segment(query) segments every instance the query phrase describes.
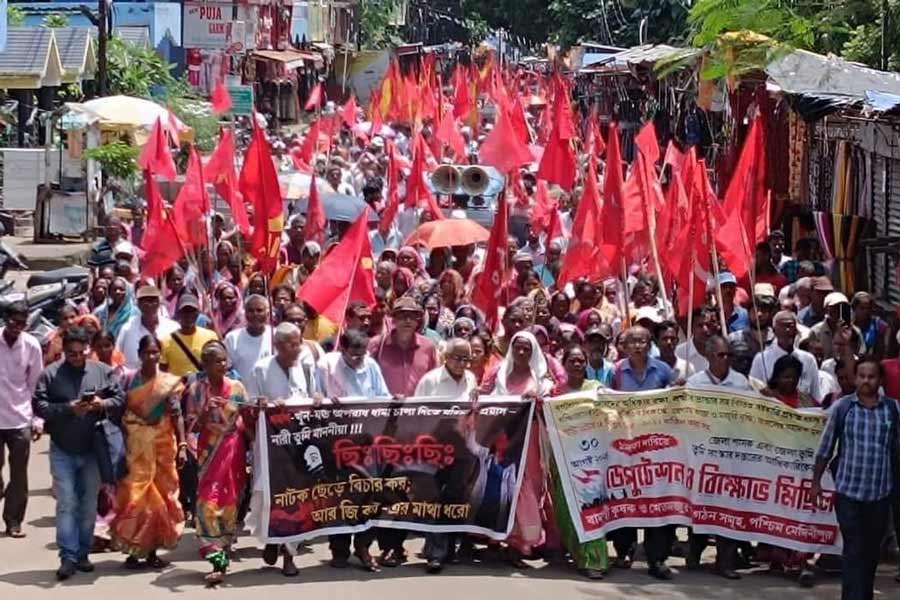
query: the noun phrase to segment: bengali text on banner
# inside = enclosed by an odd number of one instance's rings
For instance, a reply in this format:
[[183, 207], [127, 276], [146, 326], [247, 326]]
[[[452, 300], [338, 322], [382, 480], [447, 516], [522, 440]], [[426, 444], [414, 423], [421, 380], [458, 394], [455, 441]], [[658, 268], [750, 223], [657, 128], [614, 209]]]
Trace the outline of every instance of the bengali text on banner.
[[826, 413], [818, 409], [796, 410], [758, 395], [708, 388], [674, 388], [657, 392], [573, 394], [545, 402], [543, 408], [554, 458], [559, 469], [571, 516], [581, 541], [595, 540], [614, 530], [626, 527], [651, 527], [669, 524], [692, 526], [695, 532], [722, 535], [739, 540], [764, 542], [800, 551], [840, 554], [841, 540], [835, 516], [833, 485], [829, 473], [823, 478], [824, 502], [817, 507], [809, 493], [816, 452]]
[[286, 407], [280, 410], [269, 409], [259, 424], [257, 449], [262, 478], [254, 486], [262, 495], [261, 526], [255, 535], [268, 543], [298, 542], [318, 536], [358, 532], [374, 526], [433, 532], [469, 532], [503, 540], [512, 528], [516, 500], [524, 471], [527, 443], [531, 430], [533, 402], [514, 397], [482, 397], [474, 409], [467, 399], [457, 401], [409, 398], [402, 402], [386, 400], [346, 400], [337, 405]]

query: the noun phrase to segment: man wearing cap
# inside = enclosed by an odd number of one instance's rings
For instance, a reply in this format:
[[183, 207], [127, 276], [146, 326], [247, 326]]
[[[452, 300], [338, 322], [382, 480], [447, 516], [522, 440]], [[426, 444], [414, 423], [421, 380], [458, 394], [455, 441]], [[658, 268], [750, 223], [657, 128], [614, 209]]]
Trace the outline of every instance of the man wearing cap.
[[[413, 395], [419, 382], [425, 374], [437, 367], [439, 363], [435, 344], [419, 333], [424, 313], [423, 309], [412, 297], [404, 296], [395, 301], [392, 312], [394, 326], [390, 332], [376, 337], [369, 342], [368, 353], [380, 366], [386, 384], [391, 394], [397, 397], [407, 397]], [[382, 550], [381, 562], [385, 566], [391, 567], [400, 565], [406, 558], [403, 547], [406, 531], [388, 529], [379, 532], [379, 545]]]
[[750, 323], [749, 318], [748, 311], [735, 303], [735, 297], [737, 289], [737, 280], [733, 273], [725, 271], [720, 273], [718, 279], [721, 292], [724, 313], [729, 333], [743, 330], [749, 327]]
[[833, 286], [829, 278], [825, 276], [813, 277], [812, 286], [811, 303], [799, 312], [798, 317], [801, 324], [810, 328], [824, 320], [825, 316], [825, 310], [824, 303], [826, 296], [835, 291]]
[[180, 326], [179, 330], [162, 338], [160, 364], [166, 371], [180, 377], [200, 371], [201, 367], [200, 357], [203, 346], [210, 341], [218, 339], [216, 333], [208, 329], [196, 326], [200, 311], [199, 300], [194, 294], [183, 294], [178, 301], [176, 311], [176, 319]]
[[[825, 297], [823, 304], [825, 319], [810, 328], [808, 335], [816, 337], [822, 343], [825, 357], [829, 358], [833, 356], [833, 343], [834, 337], [842, 327], [852, 326], [850, 322], [846, 322], [842, 317], [842, 313], [849, 321], [851, 312], [849, 299], [843, 294], [839, 292], [832, 292]], [[854, 354], [858, 352], [858, 348], [852, 348]]]
[[179, 329], [178, 323], [166, 317], [160, 316], [160, 302], [161, 294], [159, 289], [152, 285], [144, 285], [136, 292], [139, 313], [131, 317], [127, 323], [122, 327], [117, 338], [116, 346], [125, 358], [125, 367], [136, 369], [142, 365], [138, 353], [138, 346], [141, 339], [147, 335], [152, 335], [159, 339], [165, 338], [175, 331]]
[[[764, 294], [757, 294], [754, 299], [754, 303], [749, 312], [750, 327], [730, 333], [728, 338], [730, 342], [742, 342], [751, 350], [754, 355], [760, 352], [774, 341], [774, 334], [772, 330], [772, 319], [778, 308], [778, 303], [774, 295], [768, 293]], [[769, 284], [757, 284], [758, 288]]]
[[603, 324], [589, 328], [585, 335], [585, 345], [587, 352], [586, 379], [599, 381], [605, 387], [612, 387], [615, 365], [606, 358], [609, 343], [612, 338], [612, 328], [607, 324]]

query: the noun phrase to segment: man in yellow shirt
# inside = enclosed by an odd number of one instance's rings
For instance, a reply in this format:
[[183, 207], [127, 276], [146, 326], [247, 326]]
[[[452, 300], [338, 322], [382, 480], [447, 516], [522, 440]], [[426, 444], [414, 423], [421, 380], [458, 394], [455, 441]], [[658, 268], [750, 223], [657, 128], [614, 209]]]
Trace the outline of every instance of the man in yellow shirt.
[[209, 341], [219, 339], [214, 331], [196, 325], [199, 314], [199, 302], [197, 297], [191, 294], [183, 294], [177, 303], [176, 317], [181, 329], [165, 337], [161, 341], [162, 350], [160, 362], [162, 367], [170, 373], [182, 377], [201, 370], [200, 356], [203, 345]]

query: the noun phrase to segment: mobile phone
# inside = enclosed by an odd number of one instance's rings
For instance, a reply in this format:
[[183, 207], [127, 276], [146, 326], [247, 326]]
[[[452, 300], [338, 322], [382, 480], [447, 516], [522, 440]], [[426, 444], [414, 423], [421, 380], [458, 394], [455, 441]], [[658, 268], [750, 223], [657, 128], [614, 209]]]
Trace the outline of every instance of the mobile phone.
[[851, 305], [848, 303], [841, 303], [839, 308], [840, 312], [840, 320], [844, 323], [850, 325], [852, 317], [851, 310]]
[[95, 396], [95, 392], [91, 391], [86, 391], [82, 393], [80, 402], [90, 402], [92, 401], [94, 396]]

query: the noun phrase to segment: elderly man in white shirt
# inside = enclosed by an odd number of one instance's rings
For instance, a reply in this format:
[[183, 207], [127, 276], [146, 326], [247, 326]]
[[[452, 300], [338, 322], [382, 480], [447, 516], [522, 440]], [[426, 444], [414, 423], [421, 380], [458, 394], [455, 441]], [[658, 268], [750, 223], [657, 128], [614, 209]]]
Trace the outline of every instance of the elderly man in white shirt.
[[[264, 399], [265, 403], [296, 405], [301, 403], [302, 399], [311, 396], [311, 390], [299, 360], [303, 344], [302, 334], [298, 327], [291, 323], [283, 322], [274, 331], [275, 354], [261, 359], [257, 362], [246, 381], [248, 393], [251, 397]], [[282, 574], [287, 577], [295, 576], [299, 573], [292, 559], [296, 552], [297, 544], [286, 544], [280, 548], [283, 558]], [[254, 484], [251, 502], [252, 514], [261, 514], [264, 488], [258, 472], [254, 471]], [[275, 544], [267, 544], [263, 554], [264, 563], [272, 565], [277, 561], [279, 546]], [[258, 447], [254, 447], [254, 453], [258, 453]]]
[[804, 367], [799, 381], [798, 390], [809, 395], [819, 404], [823, 398], [819, 383], [819, 371], [817, 362], [813, 354], [794, 348], [797, 335], [797, 316], [789, 311], [781, 311], [774, 316], [773, 327], [776, 341], [754, 357], [750, 372], [750, 380], [754, 387], [761, 389], [765, 388], [773, 373], [775, 362], [783, 356], [790, 354], [799, 360]]
[[[477, 389], [477, 381], [475, 375], [467, 368], [471, 363], [472, 352], [470, 342], [460, 338], [454, 338], [448, 342], [445, 353], [446, 361], [445, 365], [432, 370], [425, 374], [419, 382], [415, 391], [415, 397], [437, 397], [468, 400]], [[428, 573], [440, 573], [451, 549], [451, 544], [455, 544], [455, 537], [450, 534], [429, 532], [425, 536], [424, 554], [427, 561], [426, 569]]]
[[268, 301], [265, 297], [258, 295], [252, 295], [245, 301], [245, 314], [247, 323], [245, 327], [231, 331], [225, 337], [224, 341], [232, 366], [237, 372], [242, 380], [248, 379], [256, 364], [264, 358], [271, 356], [272, 350], [272, 328], [270, 324], [270, 306]]
[[161, 291], [154, 285], [144, 285], [137, 291], [136, 296], [139, 313], [133, 316], [124, 324], [117, 337], [116, 346], [123, 354], [125, 358], [125, 366], [132, 369], [137, 369], [142, 365], [138, 353], [138, 346], [141, 339], [147, 335], [153, 335], [159, 340], [179, 330], [180, 326], [177, 322], [160, 315], [160, 305]]
[[[730, 367], [731, 354], [729, 345], [726, 339], [718, 335], [714, 335], [705, 344], [705, 353], [709, 363], [708, 368], [688, 378], [687, 383], [688, 387], [695, 386], [721, 387], [735, 390], [748, 391], [752, 389], [746, 377]], [[716, 536], [717, 548], [715, 570], [726, 579], [740, 579], [740, 574], [736, 573], [737, 544], [735, 540], [722, 536]], [[699, 567], [701, 555], [707, 543], [708, 536], [691, 534], [687, 562], [690, 568]]]

